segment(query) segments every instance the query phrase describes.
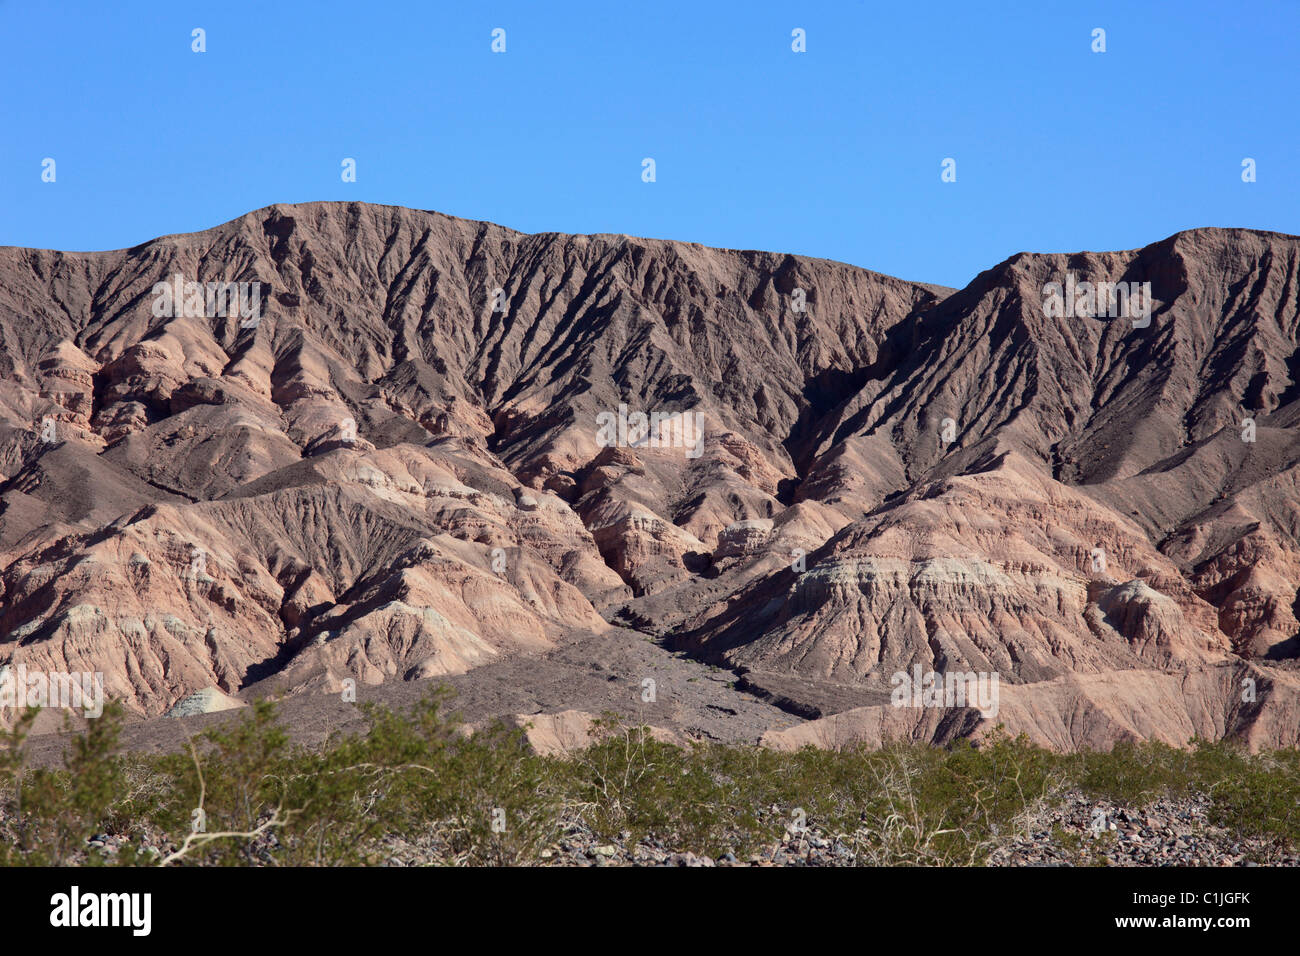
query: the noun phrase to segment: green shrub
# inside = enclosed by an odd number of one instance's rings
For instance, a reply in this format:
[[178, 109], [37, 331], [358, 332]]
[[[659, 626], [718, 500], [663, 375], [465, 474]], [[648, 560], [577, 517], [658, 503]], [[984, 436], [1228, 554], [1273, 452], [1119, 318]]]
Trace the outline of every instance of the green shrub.
[[[440, 691], [403, 713], [366, 706], [366, 728], [309, 750], [291, 744], [269, 700], [205, 732], [180, 754], [123, 756], [116, 753], [123, 713], [115, 705], [68, 741], [63, 768], [28, 768], [25, 742], [36, 711], [24, 712], [0, 739], [0, 864], [78, 864], [333, 865], [384, 863], [393, 857], [416, 857], [450, 865], [527, 865], [553, 858], [554, 847], [585, 829], [599, 842], [633, 847], [642, 840], [670, 849], [714, 856], [765, 853], [780, 840], [797, 848], [816, 835], [862, 864], [977, 864], [1042, 807], [1053, 806], [1068, 790], [1138, 809], [1153, 799], [1201, 794], [1209, 800], [1211, 823], [1266, 842], [1266, 859], [1300, 845], [1300, 751], [1251, 754], [1235, 744], [1195, 741], [1185, 750], [1157, 744], [1122, 744], [1105, 753], [1055, 754], [999, 732], [976, 744], [962, 740], [946, 748], [898, 744], [875, 750], [777, 752], [751, 746], [673, 745], [608, 716], [595, 723], [596, 743], [569, 757], [541, 757], [529, 749], [522, 732], [497, 725], [467, 736]], [[1097, 862], [1099, 849], [1060, 830], [1058, 843], [1080, 863]], [[130, 837], [116, 856], [86, 850], [88, 840], [100, 833]]]

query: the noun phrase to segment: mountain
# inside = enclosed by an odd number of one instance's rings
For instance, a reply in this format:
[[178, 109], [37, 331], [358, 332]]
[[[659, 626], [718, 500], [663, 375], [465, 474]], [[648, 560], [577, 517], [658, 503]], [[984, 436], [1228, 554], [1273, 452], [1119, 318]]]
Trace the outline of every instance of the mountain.
[[[1015, 255], [957, 291], [812, 258], [616, 236], [529, 235], [429, 212], [348, 202], [271, 206], [210, 230], [101, 254], [0, 248], [0, 661], [34, 670], [104, 672], [107, 693], [150, 719], [207, 688], [245, 697], [270, 688], [305, 694], [452, 676], [468, 690], [510, 661], [520, 682], [606, 658], [631, 637], [653, 637], [666, 663], [678, 654], [734, 671], [731, 695], [745, 735], [778, 747], [904, 738], [943, 741], [1000, 724], [1061, 750], [1138, 738], [1238, 737], [1257, 747], [1300, 740], [1300, 508], [1296, 485], [1300, 455], [1300, 238], [1247, 230], [1195, 229], [1132, 252]], [[997, 674], [998, 714], [958, 704], [892, 706], [898, 674]], [[611, 669], [612, 701], [643, 703], [643, 675]]]

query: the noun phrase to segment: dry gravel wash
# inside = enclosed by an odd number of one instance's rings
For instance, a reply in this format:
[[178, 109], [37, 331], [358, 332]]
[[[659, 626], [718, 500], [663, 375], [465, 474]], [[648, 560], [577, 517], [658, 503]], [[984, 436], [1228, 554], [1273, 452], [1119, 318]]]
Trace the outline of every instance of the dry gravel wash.
[[[589, 718], [613, 713], [627, 722], [662, 729], [677, 742], [704, 741], [733, 744], [755, 744], [766, 734], [799, 725], [802, 719], [735, 687], [739, 681], [734, 672], [704, 664], [666, 649], [641, 632], [613, 627], [602, 639], [565, 641], [544, 654], [506, 656], [460, 676], [357, 687], [357, 702], [345, 702], [339, 693], [294, 694], [279, 700], [278, 713], [293, 742], [310, 748], [322, 745], [331, 734], [363, 733], [368, 726], [360, 705], [371, 703], [401, 711], [421, 701], [441, 685], [454, 691], [446, 708], [469, 728], [480, 728], [498, 719], [529, 728], [530, 743], [540, 752], [549, 753], [585, 746]], [[182, 751], [187, 739], [215, 725], [243, 718], [245, 708], [215, 713], [131, 720], [123, 727], [122, 749], [139, 754]], [[32, 766], [60, 766], [68, 743], [59, 714], [48, 712], [27, 744]], [[275, 695], [281, 688], [274, 677], [250, 689], [247, 696]], [[654, 680], [654, 702], [644, 700], [646, 678]]]

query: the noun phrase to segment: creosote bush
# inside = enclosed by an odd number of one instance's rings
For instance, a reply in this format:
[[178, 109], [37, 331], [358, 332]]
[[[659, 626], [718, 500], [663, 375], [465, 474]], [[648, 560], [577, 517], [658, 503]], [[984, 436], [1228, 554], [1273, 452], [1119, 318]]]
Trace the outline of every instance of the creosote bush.
[[[396, 856], [456, 865], [525, 865], [545, 862], [577, 834], [630, 847], [641, 841], [670, 850], [741, 857], [816, 832], [850, 849], [859, 864], [978, 865], [1002, 839], [1023, 831], [1027, 817], [1071, 790], [1136, 808], [1162, 796], [1206, 795], [1212, 823], [1285, 849], [1300, 845], [1300, 752], [1250, 754], [1234, 744], [1195, 741], [1185, 750], [1154, 744], [1122, 744], [1105, 753], [1055, 754], [997, 732], [976, 744], [963, 740], [945, 748], [916, 745], [832, 752], [806, 748], [794, 753], [720, 744], [674, 745], [608, 715], [595, 723], [596, 743], [569, 757], [543, 757], [530, 750], [521, 731], [496, 725], [468, 736], [438, 691], [406, 713], [365, 706], [366, 729], [310, 750], [291, 744], [269, 700], [202, 733], [181, 753], [153, 756], [117, 754], [123, 713], [114, 706], [69, 739], [62, 769], [28, 767], [26, 742], [36, 711], [26, 711], [0, 737], [0, 864], [325, 865], [382, 864]], [[107, 835], [127, 838], [112, 855], [91, 846]]]

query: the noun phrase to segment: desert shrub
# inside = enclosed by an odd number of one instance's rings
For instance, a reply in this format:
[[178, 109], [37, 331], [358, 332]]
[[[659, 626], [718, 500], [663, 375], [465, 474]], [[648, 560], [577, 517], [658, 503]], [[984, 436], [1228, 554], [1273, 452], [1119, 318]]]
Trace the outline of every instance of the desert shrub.
[[70, 737], [62, 769], [26, 769], [26, 738], [37, 710], [28, 708], [5, 738], [4, 756], [0, 760], [0, 778], [13, 841], [3, 849], [3, 862], [53, 866], [70, 864], [95, 834], [115, 829], [114, 808], [118, 796], [125, 790], [121, 758], [115, 754], [123, 716], [121, 705], [110, 701], [99, 718], [89, 721], [85, 730]]
[[[455, 719], [443, 715], [444, 696], [436, 693], [405, 714], [367, 706], [367, 732], [331, 740], [317, 752], [291, 747], [275, 720], [274, 704], [262, 702], [233, 726], [210, 729], [191, 753], [167, 757], [169, 774], [181, 784], [167, 798], [144, 811], [169, 834], [190, 833], [190, 850], [176, 858], [192, 862], [324, 865], [382, 862], [385, 841], [404, 839], [417, 841], [436, 833], [435, 849], [448, 863], [513, 864], [533, 858], [551, 835], [541, 759], [528, 750], [520, 733], [496, 726], [469, 737], [457, 732]], [[200, 808], [205, 831], [196, 835], [191, 824]]]
[[722, 789], [693, 752], [659, 740], [645, 726], [627, 726], [609, 715], [595, 722], [592, 731], [599, 740], [569, 761], [556, 761], [554, 767], [574, 820], [587, 824], [599, 840], [612, 841], [625, 832], [632, 844], [653, 835], [696, 852], [704, 852], [720, 836], [717, 829], [722, 816]]
[[1288, 750], [1256, 755], [1249, 759], [1240, 756], [1235, 773], [1223, 775], [1206, 787], [1212, 798], [1210, 817], [1212, 822], [1242, 835], [1267, 838], [1273, 841], [1275, 852], [1288, 851], [1300, 845], [1300, 751]]
[[[123, 713], [114, 705], [68, 742], [62, 768], [27, 767], [27, 738], [35, 711], [20, 714], [11, 730], [0, 732], [0, 864], [149, 863], [224, 865], [326, 865], [383, 863], [395, 856], [453, 865], [525, 865], [553, 859], [556, 845], [586, 830], [598, 841], [632, 846], [643, 840], [666, 849], [716, 856], [759, 853], [781, 841], [826, 840], [859, 863], [920, 865], [979, 864], [994, 847], [1071, 789], [1138, 809], [1153, 799], [1197, 794], [1209, 801], [1211, 822], [1240, 835], [1268, 840], [1265, 860], [1300, 844], [1300, 750], [1251, 754], [1237, 744], [1194, 741], [1187, 750], [1149, 743], [1122, 744], [1107, 752], [1058, 755], [1001, 733], [944, 747], [902, 743], [875, 750], [777, 752], [751, 746], [669, 743], [609, 716], [595, 723], [596, 743], [568, 757], [543, 757], [530, 750], [521, 731], [496, 725], [467, 736], [443, 693], [435, 693], [406, 712], [366, 706], [366, 728], [309, 750], [291, 744], [269, 701], [202, 733], [180, 754], [123, 756], [116, 753]], [[99, 833], [129, 837], [114, 856], [86, 848]]]

